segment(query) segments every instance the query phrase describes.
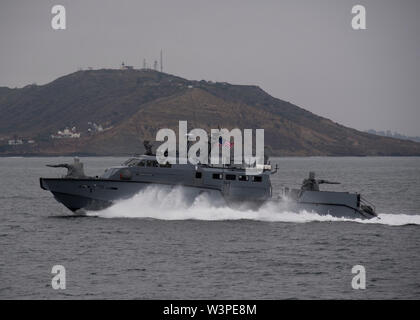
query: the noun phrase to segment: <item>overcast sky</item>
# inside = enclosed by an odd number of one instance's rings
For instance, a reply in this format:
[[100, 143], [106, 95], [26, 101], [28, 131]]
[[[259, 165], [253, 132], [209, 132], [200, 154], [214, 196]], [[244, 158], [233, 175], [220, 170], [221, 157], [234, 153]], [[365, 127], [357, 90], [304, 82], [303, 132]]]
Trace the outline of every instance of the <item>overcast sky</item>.
[[[44, 84], [81, 68], [118, 68], [122, 61], [140, 68], [144, 57], [150, 65], [159, 58], [160, 48], [164, 53], [164, 71], [189, 79], [223, 81], [239, 84], [256, 84], [274, 96], [294, 103], [310, 111], [345, 125], [363, 130], [371, 128], [381, 130], [388, 129], [410, 135], [420, 135], [420, 84], [419, 80], [420, 68], [420, 0], [286, 0], [253, 0], [166, 0], [118, 0], [113, 1], [97, 0], [0, 0], [0, 86], [21, 87], [31, 83]], [[365, 5], [367, 12], [367, 30], [354, 31], [351, 27], [352, 7], [357, 4]], [[67, 30], [53, 30], [51, 26], [51, 8], [57, 4], [65, 5], [67, 15]]]

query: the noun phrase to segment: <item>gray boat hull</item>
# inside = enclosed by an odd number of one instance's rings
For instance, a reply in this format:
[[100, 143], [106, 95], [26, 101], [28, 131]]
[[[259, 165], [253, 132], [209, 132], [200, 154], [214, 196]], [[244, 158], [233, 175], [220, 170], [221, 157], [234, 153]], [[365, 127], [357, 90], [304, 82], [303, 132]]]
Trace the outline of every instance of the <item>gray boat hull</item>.
[[[150, 183], [138, 181], [127, 181], [104, 179], [84, 179], [62, 178], [40, 178], [40, 185], [42, 189], [49, 191], [53, 194], [56, 200], [61, 203], [69, 209], [74, 212], [82, 209], [92, 211], [105, 209], [120, 200], [129, 199], [149, 186], [154, 185], [166, 188], [172, 188], [176, 186], [172, 184]], [[187, 191], [187, 195], [186, 199], [194, 200], [197, 196], [203, 192], [214, 193], [220, 196], [220, 191], [213, 188], [207, 188], [192, 186], [183, 186]]]
[[369, 219], [377, 216], [374, 210], [359, 194], [346, 192], [320, 191], [304, 191], [300, 189], [292, 189], [290, 190], [286, 188], [283, 192], [282, 197], [283, 203], [286, 204], [288, 210], [300, 212], [304, 210], [310, 212], [315, 212], [321, 215], [328, 215], [340, 218], [352, 218]]
[[[230, 197], [216, 188], [202, 187], [183, 185], [183, 188], [187, 189], [191, 202], [200, 194], [204, 192], [211, 193], [224, 199], [229, 206], [240, 209], [250, 209], [255, 210], [266, 204], [273, 205], [280, 210], [286, 210], [295, 212], [299, 212], [303, 210], [310, 212], [315, 212], [321, 215], [329, 215], [341, 218], [356, 218], [365, 219], [375, 217], [377, 214], [366, 212], [361, 209], [359, 203], [358, 195], [344, 192], [305, 191], [291, 190], [281, 198], [275, 199], [272, 198], [264, 201], [247, 201], [242, 198]], [[127, 181], [104, 179], [94, 179], [50, 178], [40, 178], [40, 185], [42, 189], [50, 191], [54, 195], [55, 199], [74, 212], [82, 209], [94, 211], [103, 209], [108, 207], [117, 201], [127, 199], [132, 197], [143, 190], [147, 187], [153, 185], [158, 185], [168, 188], [172, 188], [176, 186], [172, 184], [154, 184], [138, 181]]]

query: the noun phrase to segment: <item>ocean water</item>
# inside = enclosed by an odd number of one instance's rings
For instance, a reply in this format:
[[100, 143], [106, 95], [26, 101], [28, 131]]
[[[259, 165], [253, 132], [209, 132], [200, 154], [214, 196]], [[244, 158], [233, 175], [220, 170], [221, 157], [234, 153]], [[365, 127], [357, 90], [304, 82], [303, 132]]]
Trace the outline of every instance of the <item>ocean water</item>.
[[[222, 206], [217, 202], [202, 195], [191, 204], [184, 201], [182, 187], [170, 191], [152, 187], [130, 199], [99, 212], [90, 212], [84, 217], [77, 217], [53, 199], [52, 194], [39, 188], [39, 177], [56, 177], [64, 172], [59, 169], [47, 168], [44, 164], [71, 161], [71, 158], [0, 158], [0, 299], [85, 299], [106, 298], [129, 299], [420, 299], [420, 158], [353, 157], [339, 158], [273, 158], [272, 163], [280, 165], [278, 173], [271, 178], [275, 190], [282, 186], [297, 187], [312, 169], [318, 177], [343, 183], [335, 186], [325, 186], [324, 190], [343, 190], [360, 192], [375, 204], [380, 218], [366, 221], [339, 219], [308, 212], [291, 212], [269, 205], [257, 211], [240, 211]], [[105, 157], [80, 158], [85, 164], [86, 174], [99, 175], [107, 167], [122, 163], [125, 158]], [[63, 265], [66, 270], [66, 290], [54, 290], [51, 285], [53, 265]], [[366, 290], [356, 290], [351, 287], [354, 265], [363, 265], [366, 271]]]

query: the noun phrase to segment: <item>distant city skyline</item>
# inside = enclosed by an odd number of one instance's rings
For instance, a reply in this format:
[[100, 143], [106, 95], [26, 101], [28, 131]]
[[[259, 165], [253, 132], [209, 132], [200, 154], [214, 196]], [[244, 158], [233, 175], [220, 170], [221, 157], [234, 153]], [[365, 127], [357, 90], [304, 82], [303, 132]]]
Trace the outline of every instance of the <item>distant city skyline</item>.
[[[345, 0], [338, 3], [326, 0], [312, 1], [247, 1], [229, 0], [221, 2], [211, 2], [198, 0], [150, 1], [63, 0], [58, 2], [49, 0], [30, 1], [20, 0], [3, 0], [0, 4], [0, 86], [21, 87], [33, 83], [41, 85], [82, 68], [119, 68], [122, 63], [141, 69], [145, 58], [150, 68], [157, 61], [160, 69], [160, 51], [163, 50], [163, 71], [192, 80], [207, 80], [259, 86], [273, 96], [293, 103], [309, 111], [347, 126], [362, 130], [392, 131], [409, 136], [420, 136], [420, 98], [419, 81], [420, 23], [417, 16], [420, 11], [420, 2], [415, 0], [375, 0], [357, 1]], [[367, 12], [367, 30], [354, 31], [351, 27], [351, 8], [357, 4], [365, 5]], [[61, 3], [66, 9], [67, 30], [52, 30], [51, 25], [51, 7]]]

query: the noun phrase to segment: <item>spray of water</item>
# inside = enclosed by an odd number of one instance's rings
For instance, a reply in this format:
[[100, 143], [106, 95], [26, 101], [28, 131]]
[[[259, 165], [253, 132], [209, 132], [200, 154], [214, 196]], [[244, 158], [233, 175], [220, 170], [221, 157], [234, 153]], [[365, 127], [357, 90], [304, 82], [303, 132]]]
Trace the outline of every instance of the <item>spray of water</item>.
[[247, 208], [236, 209], [228, 207], [221, 196], [217, 194], [202, 193], [202, 194], [192, 194], [187, 190], [181, 187], [171, 188], [166, 188], [151, 186], [129, 199], [121, 201], [106, 209], [98, 212], [88, 212], [88, 215], [93, 215], [105, 218], [150, 218], [164, 220], [186, 220], [190, 219], [212, 221], [235, 220], [240, 220], [244, 219], [251, 220], [277, 222], [275, 221], [301, 223], [317, 221], [320, 222], [349, 221], [368, 224], [380, 224], [398, 226], [410, 224], [416, 225], [420, 225], [420, 215], [390, 214], [379, 214], [379, 217], [368, 220], [357, 219], [339, 218], [328, 215], [320, 215], [316, 213], [307, 211], [293, 212], [287, 209], [287, 203], [281, 206], [271, 203], [262, 207], [257, 210], [245, 209]]

